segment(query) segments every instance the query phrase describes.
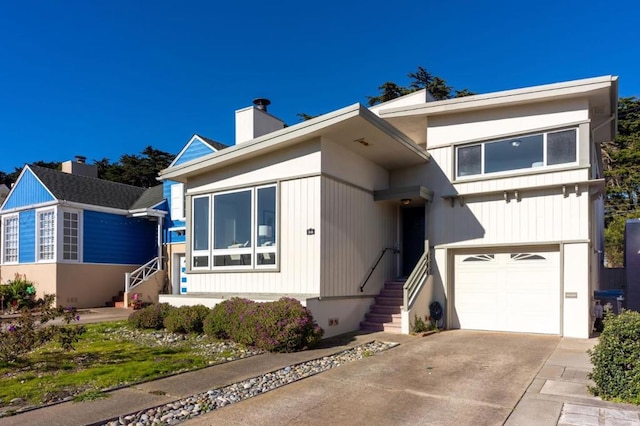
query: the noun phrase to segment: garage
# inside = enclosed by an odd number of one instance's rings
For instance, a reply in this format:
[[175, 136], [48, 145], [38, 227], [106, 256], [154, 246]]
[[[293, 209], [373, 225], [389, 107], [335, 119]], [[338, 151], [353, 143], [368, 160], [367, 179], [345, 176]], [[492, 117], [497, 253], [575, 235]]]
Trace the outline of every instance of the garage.
[[560, 280], [559, 251], [515, 251], [509, 252], [486, 252], [459, 254], [454, 254], [454, 301], [453, 322], [463, 329], [540, 333], [545, 334], [560, 334]]

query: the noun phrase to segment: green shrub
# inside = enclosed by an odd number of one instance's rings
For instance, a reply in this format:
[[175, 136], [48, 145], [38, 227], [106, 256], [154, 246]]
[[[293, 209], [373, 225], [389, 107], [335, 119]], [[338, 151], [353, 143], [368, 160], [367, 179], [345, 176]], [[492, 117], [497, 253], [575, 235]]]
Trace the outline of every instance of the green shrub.
[[623, 311], [620, 315], [605, 315], [604, 328], [599, 338], [599, 342], [589, 353], [593, 365], [593, 369], [589, 377], [595, 382], [595, 386], [589, 389], [596, 395], [604, 399], [609, 399], [636, 404], [640, 404], [640, 313], [633, 311]]
[[318, 344], [322, 337], [323, 331], [317, 324], [308, 309], [297, 300], [292, 298], [282, 298], [278, 301], [260, 304], [257, 313], [255, 345], [260, 349], [272, 352], [293, 352], [313, 347]]
[[7, 282], [7, 284], [0, 286], [0, 297], [4, 296], [4, 307], [16, 310], [20, 310], [24, 308], [31, 309], [35, 308], [38, 304], [35, 296], [36, 292], [34, 283], [26, 279], [26, 275], [16, 274], [15, 275], [14, 279]]
[[186, 334], [191, 333], [201, 333], [203, 330], [203, 322], [211, 310], [203, 305], [195, 305], [193, 306], [182, 306], [170, 311], [164, 320], [164, 326], [169, 332]]
[[206, 317], [203, 325], [204, 331], [207, 335], [221, 339], [230, 339], [238, 343], [250, 346], [255, 345], [255, 330], [256, 312], [258, 304], [250, 300], [236, 297], [222, 302], [214, 306], [208, 316]]
[[164, 321], [167, 316], [172, 310], [177, 309], [166, 303], [159, 304], [154, 304], [133, 312], [133, 313], [129, 315], [128, 322], [132, 327], [142, 329], [154, 329], [159, 330], [164, 328]]
[[412, 330], [413, 333], [422, 333], [434, 330], [436, 328], [434, 324], [432, 322], [423, 320], [422, 318], [415, 315]]

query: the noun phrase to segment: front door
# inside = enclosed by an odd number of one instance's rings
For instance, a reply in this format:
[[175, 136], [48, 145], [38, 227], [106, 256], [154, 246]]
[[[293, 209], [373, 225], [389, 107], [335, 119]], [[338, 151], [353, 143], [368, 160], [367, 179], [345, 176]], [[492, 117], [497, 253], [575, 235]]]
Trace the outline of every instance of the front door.
[[401, 208], [402, 232], [402, 247], [401, 251], [402, 265], [402, 275], [408, 278], [424, 251], [425, 231], [425, 206], [419, 206], [417, 207], [405, 207]]

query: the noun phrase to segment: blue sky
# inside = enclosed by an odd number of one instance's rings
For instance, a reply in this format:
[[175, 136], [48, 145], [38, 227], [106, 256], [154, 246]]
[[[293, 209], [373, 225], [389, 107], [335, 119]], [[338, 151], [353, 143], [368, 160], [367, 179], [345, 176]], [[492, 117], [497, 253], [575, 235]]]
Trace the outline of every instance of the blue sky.
[[366, 96], [378, 94], [377, 86], [388, 80], [407, 85], [407, 75], [420, 65], [458, 89], [466, 88], [480, 93], [610, 74], [620, 76], [620, 96], [640, 96], [640, 6], [637, 1], [621, 0], [609, 5], [596, 1], [542, 0], [523, 5], [513, 1], [445, 1], [351, 2], [330, 0], [321, 2], [263, 1], [226, 2], [196, 1], [24, 1], [3, 3], [0, 16], [0, 171], [9, 172], [35, 160], [64, 161], [83, 154], [91, 161], [106, 158], [116, 162], [122, 154], [137, 154], [149, 145], [176, 154], [195, 132], [230, 145], [234, 140], [234, 110], [248, 106], [255, 97], [267, 97], [273, 102], [268, 111], [292, 125], [298, 122], [297, 113], [321, 114], [357, 102], [366, 103]]

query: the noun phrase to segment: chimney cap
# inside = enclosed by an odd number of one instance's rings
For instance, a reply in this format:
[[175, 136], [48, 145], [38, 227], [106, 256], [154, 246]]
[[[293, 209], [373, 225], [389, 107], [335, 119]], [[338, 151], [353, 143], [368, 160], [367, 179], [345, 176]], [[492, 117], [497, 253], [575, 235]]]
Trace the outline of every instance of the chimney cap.
[[76, 155], [75, 158], [76, 162], [79, 163], [85, 163], [86, 161], [86, 156], [78, 155]]
[[264, 111], [267, 112], [267, 108], [271, 103], [272, 102], [268, 99], [264, 98], [257, 98], [252, 101], [255, 106], [259, 109]]

